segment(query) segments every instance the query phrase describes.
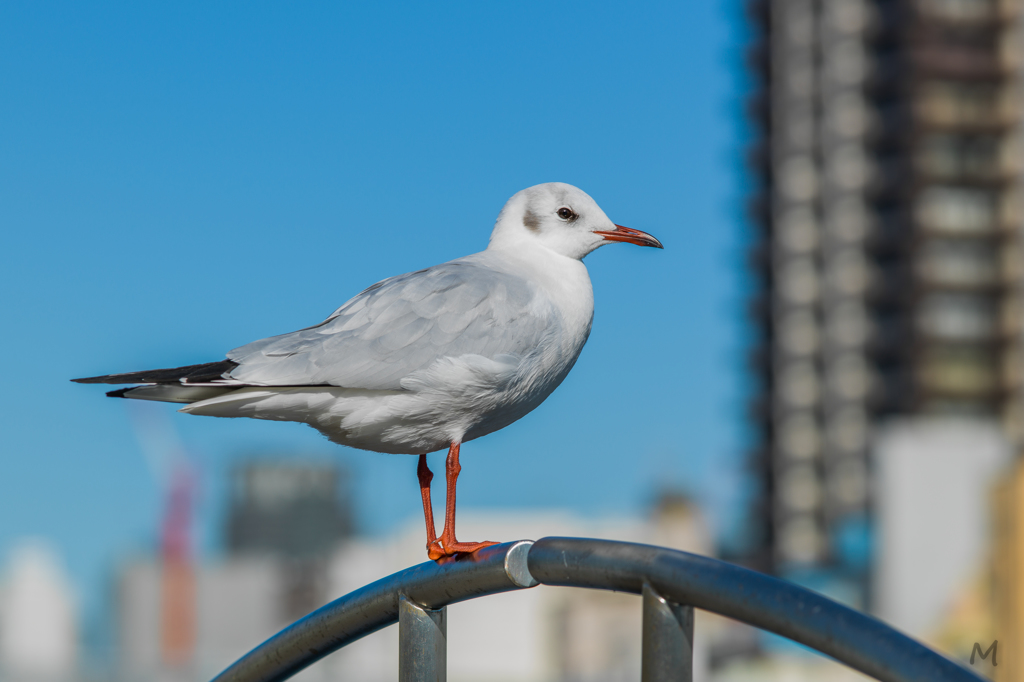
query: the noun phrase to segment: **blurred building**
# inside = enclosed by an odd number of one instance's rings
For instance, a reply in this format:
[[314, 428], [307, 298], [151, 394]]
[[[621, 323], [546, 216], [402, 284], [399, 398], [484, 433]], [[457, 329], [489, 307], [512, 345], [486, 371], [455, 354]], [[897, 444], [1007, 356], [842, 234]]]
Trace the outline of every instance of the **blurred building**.
[[[1009, 444], [995, 423], [969, 419], [919, 418], [888, 423], [876, 435], [874, 451], [876, 540], [873, 611], [886, 622], [962, 660], [969, 660], [975, 642], [984, 642], [985, 649], [993, 639], [1005, 640], [992, 621], [990, 608], [992, 543], [991, 522], [993, 488], [1013, 457]], [[1003, 640], [1003, 665], [1013, 655]]]
[[330, 558], [353, 532], [353, 515], [344, 472], [334, 465], [292, 459], [252, 461], [234, 469], [224, 539], [225, 555], [215, 562], [202, 564], [190, 559], [187, 535], [188, 514], [185, 510], [190, 493], [187, 485], [172, 487], [164, 528], [161, 558], [142, 557], [128, 562], [119, 569], [115, 606], [118, 624], [119, 675], [123, 680], [206, 680], [257, 643], [328, 600]]
[[272, 555], [300, 558], [311, 558], [327, 554], [334, 550], [340, 541], [352, 533], [354, 526], [350, 501], [340, 493], [345, 482], [341, 471], [332, 465], [294, 464], [282, 461], [245, 464], [234, 471], [226, 533], [226, 548], [231, 554]]
[[78, 648], [77, 606], [67, 574], [57, 553], [50, 545], [40, 540], [30, 540], [15, 546], [11, 551], [4, 571], [0, 578], [0, 678], [8, 682], [68, 682], [78, 677]]
[[757, 130], [751, 157], [756, 183], [752, 214], [756, 229], [751, 257], [755, 286], [751, 308], [757, 334], [752, 362], [759, 383], [751, 411], [757, 445], [754, 460], [761, 484], [754, 519], [754, 563], [864, 606], [871, 592], [874, 505], [870, 451], [878, 426], [893, 418], [964, 416], [992, 420], [1015, 448], [1022, 440], [1021, 381], [1021, 197], [1020, 0], [752, 0], [748, 5], [757, 35], [750, 62], [758, 86], [750, 108]]

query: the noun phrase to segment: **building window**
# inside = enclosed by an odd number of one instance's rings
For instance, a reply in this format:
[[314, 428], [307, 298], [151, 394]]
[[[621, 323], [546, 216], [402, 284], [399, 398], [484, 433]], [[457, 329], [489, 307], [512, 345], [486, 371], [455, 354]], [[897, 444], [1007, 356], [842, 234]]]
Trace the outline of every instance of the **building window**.
[[813, 511], [819, 504], [821, 500], [821, 490], [815, 468], [809, 465], [791, 467], [779, 477], [779, 501], [788, 511], [803, 512]]
[[935, 133], [923, 136], [916, 158], [918, 169], [923, 173], [932, 177], [943, 179], [954, 179], [962, 177], [988, 177], [1000, 175], [1002, 163], [1002, 141], [998, 135], [964, 135]]
[[781, 163], [778, 173], [780, 179], [779, 183], [783, 194], [792, 201], [809, 201], [816, 196], [818, 188], [818, 177], [817, 170], [814, 160], [810, 155], [791, 156]]
[[814, 261], [810, 258], [794, 258], [779, 267], [779, 287], [781, 298], [789, 304], [809, 304], [818, 298], [819, 288], [818, 275]]
[[818, 227], [813, 210], [806, 206], [791, 208], [781, 215], [778, 222], [779, 228], [779, 241], [786, 249], [795, 253], [808, 253], [816, 248], [818, 241]]
[[919, 253], [918, 274], [926, 283], [950, 286], [984, 286], [998, 283], [1000, 275], [1000, 257], [996, 247], [986, 242], [977, 242], [969, 240], [932, 239], [924, 243]]
[[819, 335], [817, 321], [813, 313], [806, 309], [798, 309], [789, 313], [782, 318], [779, 333], [781, 347], [790, 354], [797, 355], [809, 355], [818, 349]]
[[993, 125], [1015, 118], [1018, 107], [1012, 89], [997, 83], [983, 83], [963, 81], [932, 80], [922, 83], [916, 103], [916, 111], [921, 120], [926, 123], [943, 126], [960, 125]]
[[821, 528], [814, 515], [810, 514], [803, 514], [788, 520], [777, 529], [778, 537], [779, 560], [783, 562], [804, 563], [811, 563], [819, 559], [824, 548]]
[[842, 303], [835, 306], [827, 313], [828, 332], [831, 340], [836, 344], [842, 346], [857, 346], [866, 342], [870, 334], [871, 323], [864, 305], [859, 301], [855, 300]]
[[984, 21], [997, 15], [997, 0], [918, 0], [917, 6], [922, 15], [953, 22], [972, 23]]
[[919, 222], [926, 230], [940, 233], [961, 234], [979, 234], [994, 230], [997, 198], [994, 192], [982, 189], [950, 186], [931, 186], [921, 192], [917, 202], [916, 215]]
[[859, 353], [846, 353], [835, 360], [828, 368], [828, 374], [830, 389], [836, 395], [847, 400], [861, 399], [867, 395], [871, 386], [871, 373], [867, 360]]
[[828, 120], [831, 128], [840, 135], [846, 137], [856, 137], [864, 134], [869, 127], [871, 113], [862, 93], [858, 90], [844, 92], [831, 99], [828, 111]]
[[991, 404], [983, 398], [975, 397], [957, 397], [941, 396], [943, 397], [928, 398], [922, 402], [921, 411], [927, 414], [933, 414], [949, 416], [991, 417], [995, 415]]
[[871, 214], [861, 198], [854, 196], [849, 196], [835, 202], [830, 208], [828, 216], [828, 230], [830, 234], [841, 241], [849, 243], [860, 241], [867, 235], [870, 226], [873, 221]]
[[849, 248], [839, 252], [832, 258], [827, 267], [828, 276], [831, 284], [837, 291], [845, 295], [858, 295], [863, 293], [868, 287], [872, 279], [872, 275], [869, 264], [862, 250], [853, 248]]
[[812, 412], [796, 412], [789, 415], [779, 424], [779, 440], [778, 445], [783, 455], [789, 458], [799, 460], [808, 460], [813, 458], [818, 454], [820, 447], [820, 434], [817, 422]]
[[787, 404], [797, 407], [812, 407], [816, 402], [819, 395], [819, 386], [818, 375], [813, 364], [809, 362], [793, 362], [780, 371], [779, 382], [780, 398]]
[[867, 446], [868, 432], [868, 418], [864, 408], [857, 406], [849, 406], [840, 410], [829, 420], [827, 428], [830, 446], [844, 453], [856, 453], [862, 450]]
[[829, 160], [829, 170], [832, 181], [841, 188], [848, 191], [859, 190], [865, 185], [872, 172], [872, 165], [863, 147], [857, 144], [850, 143], [841, 146], [833, 151]]
[[945, 393], [960, 394], [972, 394], [990, 392], [998, 386], [998, 375], [996, 360], [991, 353], [979, 348], [949, 347], [951, 348], [934, 348], [926, 351], [923, 355], [919, 373], [920, 382], [924, 388]]
[[858, 506], [866, 503], [868, 492], [868, 479], [865, 461], [859, 457], [846, 457], [834, 465], [829, 473], [829, 492], [834, 497], [835, 501], [848, 506]]
[[943, 292], [926, 295], [921, 301], [917, 318], [918, 329], [928, 337], [954, 341], [967, 341], [988, 339], [996, 333], [998, 321], [997, 310], [994, 300], [990, 297], [976, 294]]

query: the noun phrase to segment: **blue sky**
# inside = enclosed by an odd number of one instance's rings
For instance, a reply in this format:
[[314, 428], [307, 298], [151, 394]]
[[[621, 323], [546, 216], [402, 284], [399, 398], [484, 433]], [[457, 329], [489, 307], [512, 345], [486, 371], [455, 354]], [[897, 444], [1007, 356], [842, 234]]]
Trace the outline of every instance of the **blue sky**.
[[[127, 401], [105, 399], [100, 389], [68, 383], [72, 377], [211, 361], [245, 342], [313, 324], [374, 281], [483, 249], [503, 201], [523, 187], [551, 180], [573, 183], [591, 194], [613, 220], [659, 236], [666, 251], [611, 245], [586, 259], [595, 288], [596, 316], [590, 341], [572, 374], [546, 403], [519, 423], [464, 447], [459, 507], [565, 507], [589, 514], [642, 512], [658, 486], [681, 486], [709, 505], [718, 519], [735, 513], [742, 450], [741, 87], [742, 24], [736, 2], [463, 4], [327, 3], [6, 3], [0, 7], [0, 187], [4, 249], [0, 249], [4, 374], [0, 476], [0, 556], [19, 536], [44, 536], [60, 548], [81, 591], [95, 594], [119, 555], [153, 545], [161, 507], [160, 488], [133, 433]], [[383, 531], [419, 512], [413, 459], [341, 449], [302, 425], [190, 417], [161, 406], [198, 462], [204, 479], [200, 518], [204, 552], [215, 552], [227, 469], [246, 454], [306, 454], [342, 462], [356, 475], [359, 522], [366, 531]]]

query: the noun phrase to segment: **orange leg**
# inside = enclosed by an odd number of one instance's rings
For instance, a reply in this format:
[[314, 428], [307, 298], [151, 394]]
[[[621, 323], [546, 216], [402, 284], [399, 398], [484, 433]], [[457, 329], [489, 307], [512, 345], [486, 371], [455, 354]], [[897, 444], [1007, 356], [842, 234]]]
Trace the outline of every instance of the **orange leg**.
[[444, 556], [443, 551], [432, 547], [437, 543], [437, 539], [431, 501], [430, 487], [433, 476], [427, 465], [426, 454], [421, 454], [418, 461], [417, 474], [419, 482], [426, 527], [427, 541], [426, 545], [429, 558], [436, 560]]
[[436, 560], [444, 556], [451, 556], [457, 553], [470, 553], [497, 543], [488, 541], [472, 543], [456, 541], [455, 531], [456, 484], [461, 468], [459, 460], [460, 443], [451, 443], [446, 464], [446, 505], [445, 524], [440, 538], [429, 545], [428, 552], [430, 558]]

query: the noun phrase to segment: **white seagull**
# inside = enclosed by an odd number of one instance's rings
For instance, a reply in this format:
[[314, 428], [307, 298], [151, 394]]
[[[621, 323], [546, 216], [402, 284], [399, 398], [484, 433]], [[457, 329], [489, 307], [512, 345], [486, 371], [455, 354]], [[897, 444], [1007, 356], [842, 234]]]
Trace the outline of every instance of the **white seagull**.
[[[487, 546], [490, 542], [458, 542], [455, 535], [455, 493], [461, 444], [508, 426], [540, 405], [567, 376], [588, 338], [593, 318], [593, 289], [582, 259], [603, 244], [618, 242], [664, 248], [652, 235], [612, 223], [591, 197], [568, 183], [543, 183], [516, 193], [500, 211], [486, 250], [419, 271], [386, 279], [362, 291], [316, 326], [252, 342], [227, 353], [227, 360], [191, 366], [76, 379], [80, 383], [140, 384], [110, 392], [108, 396], [188, 404], [179, 411], [191, 414], [301, 422], [312, 426], [333, 442], [375, 452], [419, 455], [418, 474], [426, 523], [428, 556], [435, 560]], [[448, 447], [446, 507], [444, 531], [436, 537], [430, 498], [431, 474], [424, 454]]]

